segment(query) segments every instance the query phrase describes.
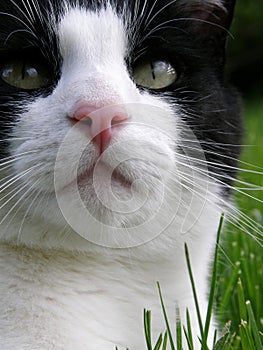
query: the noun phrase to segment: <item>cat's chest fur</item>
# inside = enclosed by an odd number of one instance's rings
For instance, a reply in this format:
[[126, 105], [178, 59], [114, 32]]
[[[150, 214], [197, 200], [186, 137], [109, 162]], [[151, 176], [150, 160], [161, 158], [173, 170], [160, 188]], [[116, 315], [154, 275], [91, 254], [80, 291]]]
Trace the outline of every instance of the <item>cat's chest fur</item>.
[[99, 2], [50, 1], [14, 2], [6, 0], [0, 4], [0, 13], [7, 21], [0, 25], [1, 62], [0, 101], [1, 138], [2, 144], [0, 171], [1, 184], [0, 231], [0, 348], [4, 350], [73, 350], [121, 349], [142, 350], [144, 346], [143, 325], [143, 308], [151, 309], [153, 314], [153, 335], [157, 335], [165, 329], [155, 282], [160, 281], [169, 316], [174, 320], [175, 306], [179, 307], [183, 320], [188, 307], [191, 314], [195, 343], [199, 344], [197, 323], [184, 254], [184, 244], [188, 245], [198, 288], [202, 318], [205, 314], [208, 268], [221, 212], [228, 206], [228, 186], [233, 176], [239, 148], [229, 146], [240, 144], [239, 116], [235, 93], [225, 85], [223, 72], [226, 31], [230, 24], [234, 3], [219, 1], [125, 1]]
[[[170, 242], [170, 249], [165, 249], [167, 256], [148, 257], [143, 248], [125, 255], [117, 253], [113, 256], [107, 252], [103, 256], [98, 254], [68, 253], [56, 250], [46, 251], [35, 249], [20, 248], [3, 245], [0, 250], [1, 264], [1, 338], [0, 342], [3, 349], [38, 349], [44, 350], [55, 349], [67, 350], [80, 349], [114, 349], [116, 345], [121, 349], [125, 349], [128, 343], [132, 349], [144, 349], [145, 344], [143, 329], [143, 308], [152, 310], [152, 330], [154, 338], [165, 329], [156, 282], [160, 282], [170, 322], [175, 323], [175, 307], [179, 306], [182, 314], [187, 308], [194, 309], [190, 284], [183, 259], [184, 251], [175, 247]], [[207, 267], [199, 264], [200, 256], [207, 261], [210, 257], [212, 239], [203, 240], [201, 231], [199, 238], [189, 242], [194, 272], [197, 277], [200, 307], [206, 307], [204, 296], [206, 292]], [[198, 329], [194, 311], [192, 315], [192, 329]], [[203, 246], [198, 248], [198, 254], [194, 255], [196, 247], [202, 240]], [[215, 224], [210, 222], [210, 228]], [[198, 339], [194, 341], [198, 346]], [[200, 230], [206, 230], [203, 226]], [[164, 243], [160, 240], [159, 245]]]

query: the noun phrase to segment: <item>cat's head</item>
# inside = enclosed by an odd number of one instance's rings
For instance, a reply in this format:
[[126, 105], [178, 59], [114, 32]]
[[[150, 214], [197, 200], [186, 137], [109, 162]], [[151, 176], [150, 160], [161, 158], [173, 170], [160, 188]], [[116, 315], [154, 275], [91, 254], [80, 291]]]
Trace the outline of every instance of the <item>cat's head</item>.
[[207, 198], [215, 208], [227, 194], [228, 183], [233, 175], [231, 168], [235, 163], [239, 152], [240, 116], [236, 95], [226, 86], [224, 76], [225, 46], [235, 1], [206, 0], [134, 1], [19, 1], [3, 0], [0, 5], [0, 63], [1, 178], [1, 237], [30, 244], [74, 248], [75, 232], [94, 243], [117, 247], [140, 244], [157, 236], [173, 223], [179, 232], [189, 213], [196, 221], [201, 215], [200, 209]]

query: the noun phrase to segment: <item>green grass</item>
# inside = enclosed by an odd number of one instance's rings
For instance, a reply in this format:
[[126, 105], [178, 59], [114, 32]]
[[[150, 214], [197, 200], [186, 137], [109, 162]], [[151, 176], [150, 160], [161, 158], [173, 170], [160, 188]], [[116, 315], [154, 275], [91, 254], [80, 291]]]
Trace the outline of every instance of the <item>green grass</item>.
[[[222, 251], [220, 256], [218, 290], [216, 308], [216, 313], [222, 325], [231, 320], [231, 332], [236, 334], [233, 346], [229, 349], [253, 349], [253, 347], [242, 347], [240, 344], [244, 335], [244, 321], [240, 327], [242, 315], [240, 296], [241, 285], [245, 301], [250, 300], [249, 308], [252, 307], [254, 314], [255, 322], [261, 333], [263, 329], [263, 257], [262, 238], [257, 233], [256, 228], [261, 229], [258, 225], [254, 230], [252, 226], [247, 234], [242, 230], [230, 225], [226, 225], [223, 236]], [[249, 172], [240, 172], [239, 177], [242, 181], [259, 186], [258, 190], [247, 191], [249, 197], [237, 192], [236, 199], [239, 207], [247, 216], [256, 221], [259, 225], [263, 225], [263, 174], [262, 176], [263, 166], [263, 98], [245, 104], [245, 128], [246, 132], [243, 151], [241, 160], [252, 165], [245, 165], [240, 162], [240, 167], [252, 170]], [[255, 238], [261, 239], [261, 244]]]
[[[236, 289], [236, 304], [235, 314], [237, 318], [238, 327], [235, 333], [231, 332], [230, 322], [226, 325], [225, 330], [220, 338], [216, 340], [216, 334], [215, 332], [213, 350], [236, 350], [240, 349], [247, 350], [263, 350], [262, 335], [260, 331], [260, 326], [257, 322], [255, 313], [251, 304], [251, 301], [247, 300], [242, 282], [242, 272], [239, 277], [237, 272], [237, 279], [231, 285], [232, 292]], [[182, 350], [182, 337], [185, 336], [187, 340], [189, 350], [194, 350], [192, 339], [191, 322], [187, 313], [187, 327], [182, 326], [179, 320], [175, 327], [169, 324], [159, 283], [157, 283], [164, 318], [167, 331], [159, 336], [156, 344], [152, 343], [151, 334], [151, 315], [150, 311], [144, 311], [144, 326], [147, 350], [166, 350], [168, 342], [172, 350]], [[198, 300], [195, 286], [194, 277], [192, 273], [191, 262], [187, 246], [185, 248], [185, 252], [189, 275], [191, 282], [199, 323], [201, 337], [200, 342], [200, 348], [203, 350], [210, 350], [207, 344], [208, 335], [211, 318], [211, 313], [214, 302], [215, 292], [219, 284], [218, 275], [218, 270], [220, 243], [220, 235], [222, 230], [223, 216], [222, 216], [218, 231], [216, 248], [215, 249], [214, 260], [211, 283], [211, 287], [207, 314], [205, 322], [203, 324], [200, 315]], [[171, 333], [173, 328], [177, 328], [175, 334]], [[225, 306], [230, 303], [225, 300]], [[227, 287], [229, 286], [227, 281]]]
[[[251, 224], [246, 232], [232, 224], [226, 224], [221, 235], [221, 244], [217, 246], [215, 253], [208, 312], [206, 323], [200, 325], [202, 337], [202, 350], [208, 350], [206, 343], [212, 305], [219, 324], [219, 334], [225, 328], [222, 337], [214, 343], [213, 350], [263, 350], [263, 263], [262, 232], [263, 218], [263, 106], [263, 98], [245, 104], [245, 127], [246, 133], [244, 142], [245, 146], [241, 158], [240, 167], [250, 171], [240, 171], [239, 180], [255, 185], [255, 189], [243, 190], [246, 185], [237, 182], [236, 186], [240, 187], [247, 195], [237, 192], [235, 199], [243, 213], [258, 224]], [[187, 326], [183, 327], [178, 321], [176, 325], [170, 325], [167, 318], [161, 291], [161, 287], [158, 283], [158, 287], [166, 328], [166, 332], [159, 335], [156, 342], [152, 343], [151, 328], [151, 313], [148, 309], [144, 311], [144, 330], [147, 350], [166, 350], [169, 345], [172, 350], [182, 350], [181, 341], [182, 337], [186, 337], [188, 344], [188, 350], [195, 350], [192, 344], [191, 325], [189, 316]], [[191, 265], [186, 246], [186, 257], [188, 264], [189, 274], [192, 279], [193, 293], [195, 288], [194, 279], [191, 275]], [[196, 298], [196, 308], [198, 312], [198, 302]], [[261, 230], [261, 235], [257, 233]]]

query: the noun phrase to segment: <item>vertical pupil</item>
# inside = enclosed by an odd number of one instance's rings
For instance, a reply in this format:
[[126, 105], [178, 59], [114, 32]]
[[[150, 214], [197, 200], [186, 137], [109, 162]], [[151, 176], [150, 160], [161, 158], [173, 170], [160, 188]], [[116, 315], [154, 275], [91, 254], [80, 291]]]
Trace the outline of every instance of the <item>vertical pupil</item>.
[[154, 65], [152, 61], [150, 63], [152, 76], [154, 80], [156, 79]]
[[24, 60], [22, 63], [22, 72], [21, 73], [23, 81], [25, 79], [26, 69], [26, 65]]

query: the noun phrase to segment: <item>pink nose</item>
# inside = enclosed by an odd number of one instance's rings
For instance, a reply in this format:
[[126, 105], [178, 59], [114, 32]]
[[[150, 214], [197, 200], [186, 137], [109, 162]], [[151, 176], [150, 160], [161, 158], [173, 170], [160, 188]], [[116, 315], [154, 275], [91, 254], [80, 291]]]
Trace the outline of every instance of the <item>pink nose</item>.
[[81, 104], [71, 117], [77, 121], [85, 122], [85, 124], [88, 128], [88, 132], [91, 139], [98, 147], [101, 155], [109, 144], [113, 136], [117, 131], [118, 127], [122, 126], [122, 123], [126, 121], [128, 117], [126, 110], [122, 106], [118, 105], [114, 105], [100, 108], [86, 104]]

